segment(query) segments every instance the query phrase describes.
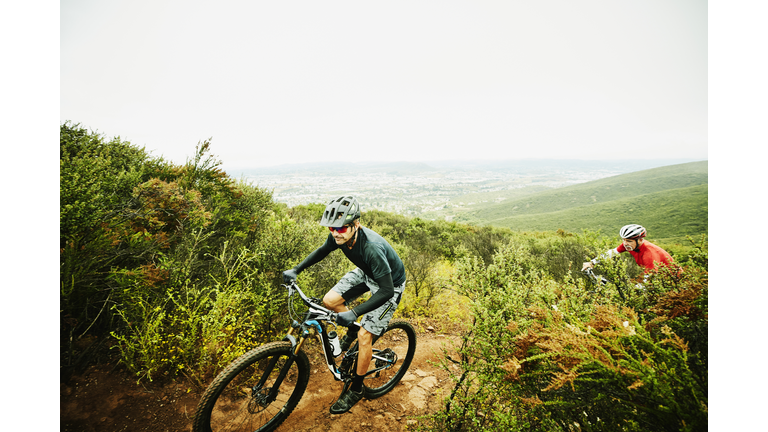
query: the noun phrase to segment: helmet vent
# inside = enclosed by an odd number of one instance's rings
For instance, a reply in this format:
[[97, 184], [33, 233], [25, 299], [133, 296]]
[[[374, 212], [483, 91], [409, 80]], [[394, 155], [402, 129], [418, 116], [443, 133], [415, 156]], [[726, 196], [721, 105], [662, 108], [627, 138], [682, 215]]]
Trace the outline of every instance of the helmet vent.
[[327, 205], [320, 221], [321, 225], [332, 227], [339, 227], [343, 224], [352, 222], [361, 216], [360, 211], [360, 205], [354, 196], [344, 195], [330, 200]]

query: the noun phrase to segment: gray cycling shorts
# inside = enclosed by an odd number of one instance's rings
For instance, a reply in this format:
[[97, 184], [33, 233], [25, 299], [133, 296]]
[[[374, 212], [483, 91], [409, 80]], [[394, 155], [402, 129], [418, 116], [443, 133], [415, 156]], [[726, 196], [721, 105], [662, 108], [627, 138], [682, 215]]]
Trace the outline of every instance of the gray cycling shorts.
[[[356, 268], [345, 275], [331, 290], [342, 296], [346, 302], [350, 302], [364, 293], [369, 291], [373, 294], [378, 291], [379, 287], [376, 281], [368, 277], [361, 269]], [[395, 295], [389, 300], [378, 308], [363, 315], [361, 323], [363, 328], [374, 335], [380, 336], [384, 331], [388, 325], [396, 310], [405, 287], [405, 283], [395, 287]]]

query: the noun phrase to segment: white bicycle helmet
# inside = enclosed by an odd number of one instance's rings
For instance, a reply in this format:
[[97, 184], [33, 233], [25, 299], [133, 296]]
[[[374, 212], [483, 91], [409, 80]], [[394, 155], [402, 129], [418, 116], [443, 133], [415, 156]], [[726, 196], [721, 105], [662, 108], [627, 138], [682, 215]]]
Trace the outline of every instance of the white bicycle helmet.
[[326, 207], [321, 219], [320, 224], [328, 227], [339, 228], [357, 219], [361, 216], [359, 203], [353, 196], [341, 196], [329, 202]]
[[646, 236], [646, 232], [645, 228], [640, 225], [636, 224], [631, 224], [625, 226], [620, 229], [620, 237], [624, 239], [635, 239], [642, 238]]

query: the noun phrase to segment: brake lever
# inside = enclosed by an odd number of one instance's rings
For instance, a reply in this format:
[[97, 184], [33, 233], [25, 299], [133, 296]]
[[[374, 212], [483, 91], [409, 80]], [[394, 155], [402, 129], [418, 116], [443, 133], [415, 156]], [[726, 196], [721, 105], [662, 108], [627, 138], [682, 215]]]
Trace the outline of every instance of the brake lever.
[[288, 294], [290, 298], [295, 292], [295, 281], [292, 281], [288, 284], [281, 284], [284, 288], [288, 290]]

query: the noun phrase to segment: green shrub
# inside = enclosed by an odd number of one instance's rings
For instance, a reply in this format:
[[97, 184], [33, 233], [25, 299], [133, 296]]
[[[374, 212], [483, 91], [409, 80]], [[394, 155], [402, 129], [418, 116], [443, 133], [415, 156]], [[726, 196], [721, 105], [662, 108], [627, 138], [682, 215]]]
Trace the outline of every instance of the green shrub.
[[665, 430], [703, 430], [707, 424], [706, 319], [706, 273], [697, 267], [670, 268], [653, 275], [643, 293], [634, 295], [625, 307], [614, 303], [615, 297], [595, 297], [587, 294], [583, 280], [567, 280], [561, 284], [537, 266], [537, 258], [525, 244], [510, 243], [499, 249], [490, 266], [483, 266], [478, 259], [464, 259], [457, 267], [457, 281], [460, 291], [470, 297], [474, 319], [472, 330], [464, 336], [459, 372], [454, 374], [456, 386], [443, 411], [432, 417], [427, 429], [459, 431], [467, 430], [554, 431], [588, 430], [625, 431]]
[[161, 160], [152, 162], [143, 148], [139, 148], [117, 138], [107, 141], [103, 136], [89, 131], [77, 124], [66, 122], [60, 126], [60, 239], [62, 248], [69, 241], [87, 231], [96, 228], [126, 199], [130, 196], [135, 186], [150, 179], [152, 171], [165, 163]]
[[[148, 156], [144, 151], [116, 138], [109, 141], [76, 125], [61, 125], [61, 315], [62, 367], [75, 368], [74, 342], [89, 333], [98, 336], [113, 334], [125, 365], [139, 376], [151, 379], [159, 374], [182, 372], [200, 374], [219, 358], [206, 361], [204, 338], [244, 317], [250, 318], [247, 328], [251, 335], [260, 339], [265, 328], [274, 330], [274, 324], [260, 316], [281, 317], [281, 311], [263, 307], [264, 298], [275, 294], [277, 269], [288, 265], [284, 262], [306, 252], [307, 243], [300, 232], [280, 223], [286, 217], [277, 213], [270, 192], [241, 182], [234, 182], [219, 168], [220, 162], [210, 155], [210, 141], [199, 143], [192, 160], [183, 166], [176, 166]], [[282, 237], [291, 247], [263, 241], [262, 236], [281, 229], [291, 232]], [[215, 312], [222, 303], [229, 306], [221, 313]], [[225, 346], [234, 345], [230, 340], [224, 340]]]

